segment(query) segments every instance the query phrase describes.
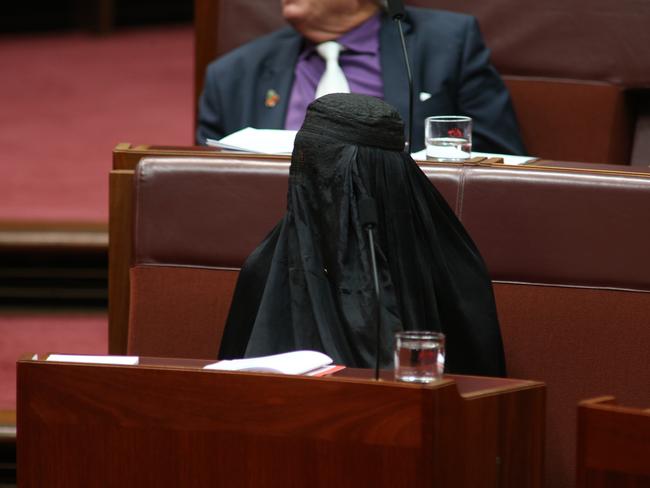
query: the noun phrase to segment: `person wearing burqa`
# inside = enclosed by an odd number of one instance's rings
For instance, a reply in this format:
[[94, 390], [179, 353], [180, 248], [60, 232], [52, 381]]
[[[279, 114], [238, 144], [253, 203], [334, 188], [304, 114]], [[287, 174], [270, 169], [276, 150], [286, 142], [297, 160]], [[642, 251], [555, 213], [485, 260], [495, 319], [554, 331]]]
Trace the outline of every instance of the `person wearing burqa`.
[[376, 200], [378, 217], [375, 245], [381, 294], [381, 330], [380, 363], [383, 368], [391, 367], [394, 336], [400, 330], [439, 330], [446, 334], [446, 373], [505, 376], [505, 361], [490, 278], [476, 246], [450, 207], [409, 155], [404, 152], [403, 122], [395, 109], [377, 98], [352, 94], [330, 94], [312, 102], [296, 138], [292, 156], [285, 215], [242, 266], [219, 352], [222, 359], [253, 357], [304, 349], [321, 350], [337, 363], [353, 367], [373, 367], [375, 363], [375, 292], [366, 233], [359, 220], [358, 202], [369, 196]]

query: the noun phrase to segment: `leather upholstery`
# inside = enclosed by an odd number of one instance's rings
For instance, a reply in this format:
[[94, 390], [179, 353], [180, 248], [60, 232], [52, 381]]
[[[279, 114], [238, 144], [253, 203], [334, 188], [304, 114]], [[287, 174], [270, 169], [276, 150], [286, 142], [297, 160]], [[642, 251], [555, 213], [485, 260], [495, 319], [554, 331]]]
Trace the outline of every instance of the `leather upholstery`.
[[137, 205], [135, 211], [134, 258], [136, 264], [171, 264], [188, 266], [239, 267], [247, 256], [271, 229], [284, 213], [289, 163], [249, 162], [224, 159], [211, 160], [198, 158], [182, 160], [178, 164], [171, 158], [139, 164], [137, 171]]
[[[650, 177], [639, 174], [519, 167], [497, 167], [437, 164], [423, 166], [425, 173], [440, 190], [461, 219], [481, 250], [493, 278], [498, 281], [633, 289], [650, 291], [650, 260], [646, 259], [650, 243], [650, 225], [640, 225], [650, 214]], [[238, 267], [284, 214], [289, 163], [247, 162], [226, 159], [147, 159], [138, 165], [135, 224], [135, 264], [157, 264], [212, 267]]]
[[502, 73], [525, 76], [539, 76], [602, 81], [629, 87], [647, 87], [650, 82], [650, 72], [644, 59], [648, 57], [650, 46], [650, 31], [647, 27], [650, 16], [650, 4], [633, 0], [548, 0], [523, 4], [514, 0], [410, 0], [409, 4], [450, 10], [472, 14], [479, 19], [487, 43], [492, 49], [494, 63]]
[[634, 134], [634, 115], [629, 95], [623, 87], [607, 83], [576, 80], [513, 76], [505, 76], [504, 80], [510, 92], [524, 142], [529, 154], [545, 159], [556, 159], [572, 161], [588, 161], [598, 163], [626, 163], [630, 161]]

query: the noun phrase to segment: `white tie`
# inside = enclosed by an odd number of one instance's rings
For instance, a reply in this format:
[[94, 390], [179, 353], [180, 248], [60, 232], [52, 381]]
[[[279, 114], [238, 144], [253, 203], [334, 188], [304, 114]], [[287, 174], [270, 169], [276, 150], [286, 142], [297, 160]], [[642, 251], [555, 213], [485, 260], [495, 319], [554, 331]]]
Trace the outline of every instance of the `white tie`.
[[330, 41], [319, 44], [316, 48], [317, 52], [326, 61], [326, 67], [316, 89], [315, 98], [318, 98], [324, 95], [332, 93], [349, 93], [350, 91], [346, 77], [338, 62], [339, 53], [344, 49], [342, 45], [334, 41]]

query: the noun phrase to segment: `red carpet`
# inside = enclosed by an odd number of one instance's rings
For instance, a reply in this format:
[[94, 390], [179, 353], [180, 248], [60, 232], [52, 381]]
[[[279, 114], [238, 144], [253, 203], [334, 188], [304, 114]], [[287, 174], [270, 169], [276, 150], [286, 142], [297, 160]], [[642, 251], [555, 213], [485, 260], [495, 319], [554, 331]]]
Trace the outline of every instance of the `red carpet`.
[[15, 314], [1, 313], [0, 318], [0, 410], [15, 410], [16, 390], [16, 376], [15, 363], [23, 353], [45, 353], [49, 352], [99, 354], [107, 354], [107, 317], [105, 313], [31, 314]]
[[0, 179], [0, 220], [71, 221], [108, 222], [108, 175], [111, 165], [111, 150], [119, 141], [137, 144], [191, 144], [193, 139], [193, 30], [188, 26], [135, 30], [115, 33], [106, 37], [94, 37], [82, 34], [62, 34], [32, 37], [3, 38], [0, 42], [0, 64], [3, 68], [0, 84]]
[[[119, 31], [106, 37], [95, 37], [78, 33], [0, 38], [0, 64], [3, 68], [0, 80], [0, 221], [26, 221], [108, 223], [108, 174], [111, 167], [112, 149], [117, 143], [187, 145], [193, 142], [193, 30], [188, 26]], [[107, 314], [13, 314], [0, 310], [0, 409], [15, 409], [15, 361], [24, 352], [50, 352], [107, 353]]]

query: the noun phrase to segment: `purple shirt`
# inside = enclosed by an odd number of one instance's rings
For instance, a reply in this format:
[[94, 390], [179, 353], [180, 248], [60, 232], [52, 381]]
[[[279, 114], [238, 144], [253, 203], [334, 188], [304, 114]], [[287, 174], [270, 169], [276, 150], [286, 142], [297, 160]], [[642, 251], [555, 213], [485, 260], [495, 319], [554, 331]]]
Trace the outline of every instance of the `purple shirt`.
[[[339, 63], [346, 77], [352, 93], [370, 95], [383, 99], [383, 85], [379, 54], [379, 40], [380, 14], [377, 14], [336, 40], [346, 48], [340, 53]], [[307, 107], [313, 100], [318, 83], [325, 70], [325, 62], [317, 52], [313, 43], [306, 41], [295, 68], [293, 85], [289, 101], [285, 124], [285, 129], [299, 129], [303, 122]]]

